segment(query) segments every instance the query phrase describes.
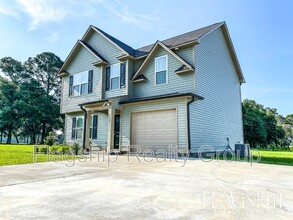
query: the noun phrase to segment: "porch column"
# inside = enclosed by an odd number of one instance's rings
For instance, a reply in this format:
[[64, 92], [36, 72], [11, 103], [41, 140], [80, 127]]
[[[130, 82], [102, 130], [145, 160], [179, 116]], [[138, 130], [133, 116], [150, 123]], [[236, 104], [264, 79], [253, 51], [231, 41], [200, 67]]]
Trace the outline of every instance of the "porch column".
[[89, 138], [90, 128], [91, 116], [92, 112], [91, 111], [87, 111], [86, 125], [85, 138], [84, 136], [85, 140], [85, 147], [88, 148], [89, 146]]
[[113, 150], [114, 134], [114, 124], [115, 112], [115, 108], [111, 107], [109, 107], [108, 110], [108, 130], [107, 147], [107, 152], [110, 152], [112, 148]]

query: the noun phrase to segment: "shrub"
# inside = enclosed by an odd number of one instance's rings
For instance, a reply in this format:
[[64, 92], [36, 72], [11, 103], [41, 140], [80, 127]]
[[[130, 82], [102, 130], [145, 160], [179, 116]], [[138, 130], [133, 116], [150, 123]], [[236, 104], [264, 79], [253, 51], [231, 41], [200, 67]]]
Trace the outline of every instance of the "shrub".
[[72, 148], [69, 146], [61, 146], [60, 148], [60, 152], [61, 150], [63, 154], [66, 154], [67, 152], [67, 154], [72, 151]]
[[49, 132], [49, 136], [46, 137], [44, 141], [46, 145], [51, 146], [54, 144], [54, 136], [53, 132]]
[[36, 150], [36, 152], [41, 153], [47, 154], [48, 152], [48, 147], [46, 146], [38, 146]]
[[78, 155], [79, 149], [80, 151], [79, 143], [75, 142], [72, 147], [73, 153], [76, 155]]
[[289, 151], [293, 151], [293, 145], [291, 146], [289, 146]]
[[50, 149], [50, 153], [55, 154], [60, 154], [61, 151], [60, 150], [61, 147], [59, 146], [51, 146]]

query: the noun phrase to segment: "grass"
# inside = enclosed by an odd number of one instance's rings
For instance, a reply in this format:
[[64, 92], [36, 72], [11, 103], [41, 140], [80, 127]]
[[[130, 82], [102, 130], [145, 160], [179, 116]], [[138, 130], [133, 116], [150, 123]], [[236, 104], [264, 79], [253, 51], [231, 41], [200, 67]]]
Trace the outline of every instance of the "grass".
[[[24, 145], [20, 144], [16, 145], [10, 145], [0, 144], [0, 166], [9, 165], [22, 164], [26, 164], [33, 163], [34, 161], [34, 145]], [[35, 162], [59, 161], [62, 159], [70, 159], [70, 157], [66, 158], [64, 157], [66, 156], [56, 155], [50, 155], [50, 159], [49, 160], [48, 155], [42, 154], [39, 154], [35, 155]]]
[[[253, 150], [252, 153], [254, 160], [256, 160], [258, 156], [260, 153], [261, 158], [259, 162], [262, 163], [273, 164], [284, 165], [288, 165], [293, 166], [293, 152], [291, 151], [278, 151], [260, 150]], [[259, 154], [257, 153], [259, 152]]]

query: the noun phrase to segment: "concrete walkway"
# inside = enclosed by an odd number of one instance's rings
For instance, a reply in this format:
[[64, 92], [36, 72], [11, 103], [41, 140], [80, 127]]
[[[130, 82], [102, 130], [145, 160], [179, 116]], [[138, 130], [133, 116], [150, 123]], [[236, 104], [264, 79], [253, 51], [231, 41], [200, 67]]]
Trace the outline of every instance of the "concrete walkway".
[[188, 160], [185, 164], [183, 160], [169, 160], [150, 158], [142, 158], [122, 156], [114, 156], [106, 157], [101, 156], [81, 162], [54, 162], [0, 167], [0, 220], [13, 219], [119, 219], [293, 219], [293, 168], [288, 166], [270, 165], [220, 161], [206, 162], [198, 160]]

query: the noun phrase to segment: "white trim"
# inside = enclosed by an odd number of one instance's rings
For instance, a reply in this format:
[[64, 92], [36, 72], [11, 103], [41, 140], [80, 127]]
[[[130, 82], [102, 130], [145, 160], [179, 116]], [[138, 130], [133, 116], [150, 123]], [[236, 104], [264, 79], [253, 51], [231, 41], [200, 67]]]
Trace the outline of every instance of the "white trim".
[[[155, 68], [155, 72], [154, 75], [155, 73], [154, 77], [155, 77], [154, 83], [155, 81], [155, 86], [158, 86], [168, 84], [168, 55], [164, 55], [162, 56], [156, 57], [155, 60], [155, 66], [154, 64]], [[159, 59], [163, 58], [165, 57], [166, 59], [166, 70], [165, 68], [166, 74], [166, 82], [161, 84], [157, 84], [157, 79], [156, 75], [157, 77], [157, 72], [161, 72], [159, 71], [157, 71], [156, 61]], [[165, 70], [160, 70], [163, 71]]]
[[[110, 65], [110, 90], [108, 91], [113, 91], [121, 89], [120, 88], [120, 82], [121, 68], [121, 62], [120, 62], [118, 63], [117, 63]], [[112, 75], [111, 71], [112, 73], [111, 69], [113, 65], [114, 66], [116, 65], [120, 66], [119, 67], [118, 83], [118, 88], [112, 89]], [[126, 72], [126, 68], [125, 66], [125, 70]], [[116, 78], [118, 77], [113, 77]]]
[[[75, 139], [70, 139], [73, 140], [83, 140], [83, 135], [84, 131], [83, 133], [84, 125], [84, 116], [75, 116], [71, 118], [73, 119], [75, 117], [76, 118], [75, 133]], [[82, 120], [82, 128], [81, 126], [82, 134], [81, 139], [78, 139], [77, 136], [77, 132], [76, 134], [77, 128], [77, 124], [78, 118], [82, 118], [83, 122]]]
[[60, 74], [64, 71], [64, 68], [66, 68], [71, 57], [74, 53], [78, 46], [82, 46], [83, 47], [88, 51], [102, 62], [104, 62], [101, 58], [94, 53], [83, 43], [82, 42], [81, 40], [78, 40], [74, 46], [65, 60], [64, 63], [60, 69], [58, 73], [58, 76], [62, 77], [61, 76]]
[[[90, 118], [89, 133], [89, 139], [92, 140], [98, 140], [98, 132], [99, 118], [98, 113], [94, 113], [90, 115], [91, 119]], [[91, 128], [93, 132], [93, 116], [97, 116], [97, 138], [95, 139], [92, 138], [93, 134], [91, 134], [91, 130], [90, 130]], [[92, 123], [92, 128], [91, 126]]]
[[[90, 28], [91, 28], [98, 33], [112, 44], [127, 55], [129, 55], [129, 53], [115, 43], [107, 37], [100, 31], [95, 27], [91, 25]], [[86, 35], [82, 38], [83, 40], [86, 36]]]
[[185, 61], [179, 56], [174, 52], [171, 50], [169, 48], [159, 41], [157, 41], [154, 45], [144, 61], [131, 79], [132, 80], [136, 78], [140, 73], [142, 69], [143, 69], [145, 65], [148, 61], [158, 45], [159, 45], [168, 52], [181, 62], [181, 63], [185, 65], [189, 68], [191, 69], [189, 70], [194, 70], [194, 68], [189, 64]]

